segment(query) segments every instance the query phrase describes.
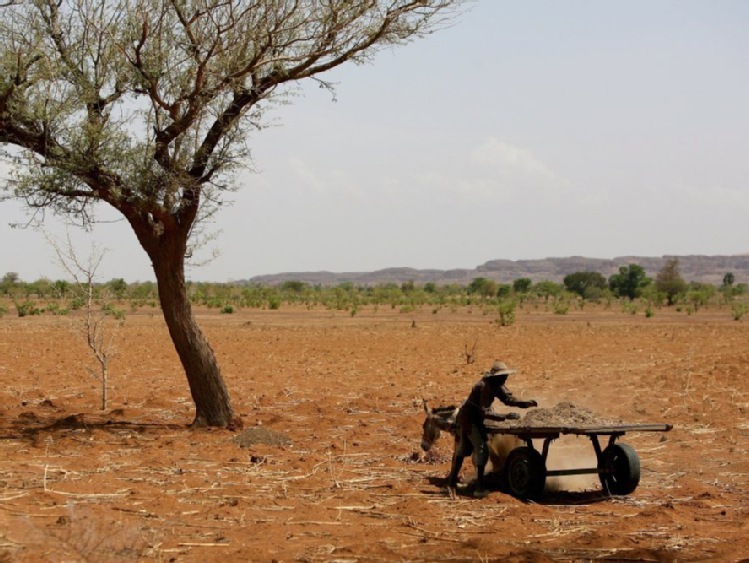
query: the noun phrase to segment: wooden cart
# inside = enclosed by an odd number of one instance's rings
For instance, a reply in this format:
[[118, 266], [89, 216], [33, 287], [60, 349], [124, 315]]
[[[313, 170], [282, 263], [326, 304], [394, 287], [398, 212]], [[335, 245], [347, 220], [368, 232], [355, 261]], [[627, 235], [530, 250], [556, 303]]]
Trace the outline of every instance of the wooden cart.
[[[487, 429], [490, 434], [503, 434], [516, 436], [527, 444], [511, 451], [506, 460], [503, 469], [504, 479], [510, 493], [519, 498], [526, 499], [538, 498], [543, 492], [547, 477], [586, 474], [598, 474], [604, 490], [613, 495], [626, 495], [632, 493], [640, 482], [640, 460], [633, 447], [616, 441], [627, 432], [665, 432], [673, 429], [671, 424], [629, 424], [591, 427], [527, 427], [487, 423]], [[547, 470], [546, 465], [551, 442], [558, 439], [562, 435], [589, 436], [596, 455], [597, 463], [596, 467], [586, 468]], [[544, 440], [541, 452], [534, 447], [533, 440]], [[608, 436], [608, 443], [604, 449], [600, 441], [600, 436]]]

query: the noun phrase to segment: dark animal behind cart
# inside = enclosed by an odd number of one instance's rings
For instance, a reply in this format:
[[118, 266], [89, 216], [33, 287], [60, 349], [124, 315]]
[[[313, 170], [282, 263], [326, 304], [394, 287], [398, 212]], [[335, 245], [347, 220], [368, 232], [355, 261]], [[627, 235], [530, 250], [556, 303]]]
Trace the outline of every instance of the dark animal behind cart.
[[[544, 489], [547, 477], [589, 474], [598, 474], [604, 490], [613, 495], [626, 495], [632, 493], [640, 483], [640, 460], [633, 446], [616, 441], [627, 432], [665, 432], [673, 429], [671, 424], [624, 424], [589, 426], [524, 426], [517, 423], [511, 424], [486, 421], [487, 431], [491, 434], [504, 434], [516, 436], [527, 444], [511, 451], [506, 460], [503, 469], [506, 486], [511, 494], [522, 499], [533, 499], [539, 497]], [[595, 452], [597, 461], [596, 467], [570, 469], [548, 470], [546, 466], [551, 442], [557, 439], [562, 435], [589, 436]], [[543, 444], [541, 452], [534, 447], [533, 440], [542, 440]], [[608, 436], [608, 442], [605, 448], [601, 446], [600, 436]]]

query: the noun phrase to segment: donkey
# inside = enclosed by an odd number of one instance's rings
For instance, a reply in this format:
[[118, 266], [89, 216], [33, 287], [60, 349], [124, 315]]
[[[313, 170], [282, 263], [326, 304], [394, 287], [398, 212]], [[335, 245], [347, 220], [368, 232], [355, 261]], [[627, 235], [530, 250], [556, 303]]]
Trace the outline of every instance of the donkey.
[[442, 431], [448, 432], [454, 437], [457, 435], [458, 427], [456, 420], [459, 408], [455, 405], [438, 407], [432, 409], [428, 405], [425, 399], [423, 402], [426, 418], [423, 424], [423, 430], [421, 444], [422, 449], [428, 452], [439, 438]]
[[[458, 407], [453, 405], [430, 408], [425, 400], [423, 400], [424, 409], [426, 416], [423, 427], [421, 446], [424, 451], [430, 451], [435, 442], [440, 438], [441, 432], [449, 432], [455, 439], [459, 430], [457, 422]], [[490, 462], [494, 470], [500, 470], [503, 466], [509, 452], [525, 443], [513, 435], [496, 434], [489, 437]]]

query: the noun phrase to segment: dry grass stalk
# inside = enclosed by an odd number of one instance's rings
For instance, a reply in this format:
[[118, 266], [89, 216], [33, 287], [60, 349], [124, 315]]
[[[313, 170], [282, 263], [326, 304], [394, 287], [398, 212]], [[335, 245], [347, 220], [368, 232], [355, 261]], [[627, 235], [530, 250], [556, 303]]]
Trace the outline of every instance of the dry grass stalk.
[[213, 542], [182, 542], [177, 545], [180, 547], [231, 547], [231, 543]]

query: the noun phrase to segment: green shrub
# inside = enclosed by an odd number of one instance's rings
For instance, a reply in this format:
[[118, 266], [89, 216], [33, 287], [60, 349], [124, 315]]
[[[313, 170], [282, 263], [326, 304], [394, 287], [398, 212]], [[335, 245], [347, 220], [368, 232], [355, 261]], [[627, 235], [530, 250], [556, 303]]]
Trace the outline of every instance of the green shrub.
[[742, 302], [737, 302], [733, 304], [732, 308], [733, 320], [740, 321], [747, 312], [749, 308], [746, 303]]
[[497, 307], [498, 316], [497, 323], [501, 326], [509, 326], [513, 325], [515, 321], [517, 302], [513, 299], [506, 299], [500, 301]]
[[2, 318], [8, 311], [7, 307], [3, 305], [0, 305], [0, 318]]
[[206, 306], [209, 308], [216, 308], [220, 309], [224, 306], [224, 302], [221, 298], [215, 297], [206, 301]]
[[223, 314], [233, 314], [235, 311], [234, 307], [230, 304], [226, 304], [221, 308], [220, 313]]
[[22, 302], [24, 303], [14, 302], [19, 318], [20, 317], [24, 317], [28, 315], [38, 315], [42, 312], [32, 301], [28, 301]]
[[53, 313], [51, 314], [56, 314], [60, 307], [58, 303], [52, 302], [53, 303], [49, 303], [44, 307], [43, 311]]
[[54, 302], [47, 304], [43, 311], [50, 312], [51, 314], [60, 316], [64, 315], [68, 315], [71, 311], [67, 308], [62, 308], [59, 303]]
[[632, 315], [636, 315], [638, 311], [638, 307], [637, 303], [633, 301], [623, 300], [622, 303], [622, 312], [627, 313]]
[[106, 315], [111, 316], [115, 319], [121, 321], [125, 319], [125, 311], [122, 309], [116, 309], [113, 305], [109, 303], [105, 303], [101, 308], [102, 312]]
[[557, 315], [565, 315], [569, 312], [570, 306], [568, 300], [558, 299], [553, 302], [553, 313]]

